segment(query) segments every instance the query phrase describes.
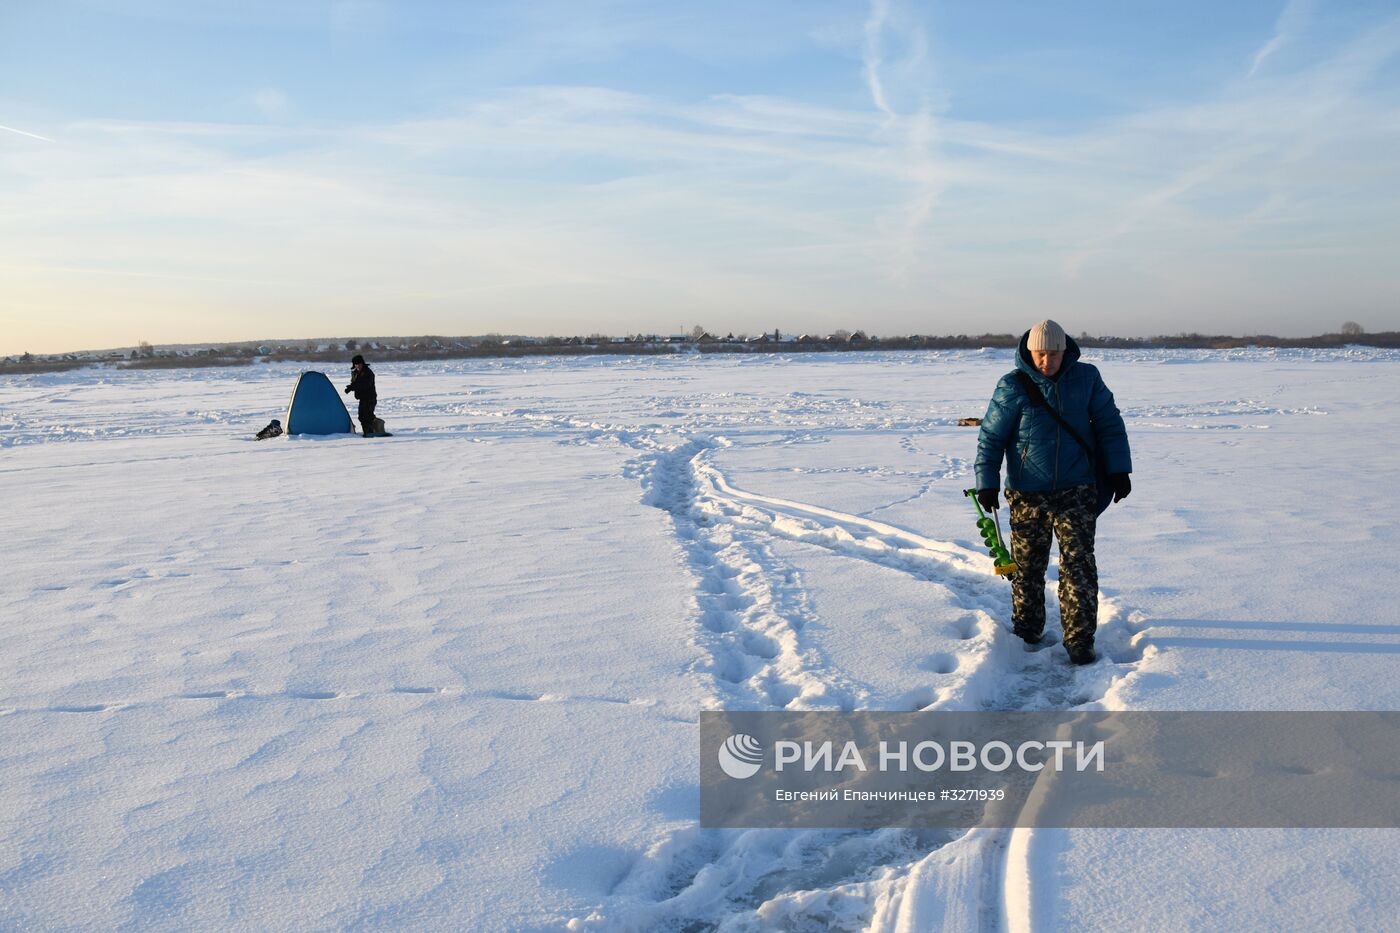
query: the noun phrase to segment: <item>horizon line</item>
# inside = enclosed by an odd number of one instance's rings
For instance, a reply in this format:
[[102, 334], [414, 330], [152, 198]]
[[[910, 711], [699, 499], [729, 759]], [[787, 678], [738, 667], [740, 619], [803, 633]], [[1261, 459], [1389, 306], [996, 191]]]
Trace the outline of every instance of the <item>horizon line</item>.
[[[630, 341], [675, 341], [678, 337], [689, 343], [699, 342], [689, 333], [633, 332], [619, 335], [594, 332], [587, 334], [533, 334], [490, 331], [485, 333], [452, 335], [436, 333], [377, 336], [333, 336], [243, 339], [154, 343], [143, 341], [128, 345], [41, 352], [15, 351], [3, 354], [5, 360], [18, 360], [27, 355], [35, 359], [132, 351], [148, 346], [153, 350], [194, 348], [247, 347], [258, 345], [279, 345], [273, 350], [307, 351], [291, 344], [339, 344], [344, 353], [353, 353], [365, 347], [348, 348], [343, 345], [352, 341], [358, 344], [432, 340], [473, 341], [495, 340]], [[1080, 340], [1144, 343], [1167, 341], [1229, 341], [1266, 340], [1294, 343], [1340, 337], [1350, 337], [1360, 341], [1400, 335], [1400, 331], [1389, 330], [1373, 331], [1359, 329], [1354, 332], [1336, 330], [1294, 337], [1265, 333], [1241, 334], [1219, 334], [1194, 331], [1136, 336], [1080, 333], [1071, 337]], [[722, 337], [705, 331], [715, 342], [733, 342], [767, 336], [776, 332], [788, 338], [808, 336], [824, 341], [843, 333], [847, 335], [864, 334], [869, 341], [886, 342], [914, 340], [938, 341], [1017, 338], [1014, 332], [992, 332], [949, 334], [912, 333], [883, 336], [867, 334], [863, 329], [851, 330], [840, 328], [824, 334], [775, 330], [736, 334], [731, 331]], [[368, 349], [390, 350], [411, 349], [393, 346], [383, 346]], [[318, 349], [308, 352], [329, 352], [337, 347], [330, 346], [323, 350]]]

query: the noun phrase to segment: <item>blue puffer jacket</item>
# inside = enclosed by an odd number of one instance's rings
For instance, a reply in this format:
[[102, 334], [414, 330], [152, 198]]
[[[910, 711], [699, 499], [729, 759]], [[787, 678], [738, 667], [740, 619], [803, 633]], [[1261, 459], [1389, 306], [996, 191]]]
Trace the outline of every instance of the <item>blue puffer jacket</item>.
[[[1022, 491], [1053, 491], [1096, 482], [1094, 467], [1078, 442], [1042, 407], [1028, 397], [1015, 371], [1001, 377], [980, 427], [975, 470], [977, 489], [999, 489], [1003, 457], [1007, 464], [1007, 488]], [[1044, 377], [1035, 368], [1027, 346], [1029, 331], [1020, 340], [1015, 368], [1030, 375], [1047, 400], [1104, 459], [1109, 473], [1131, 473], [1131, 460], [1125, 426], [1111, 394], [1095, 366], [1079, 361], [1080, 351], [1074, 340], [1069, 337], [1062, 365], [1055, 379]]]

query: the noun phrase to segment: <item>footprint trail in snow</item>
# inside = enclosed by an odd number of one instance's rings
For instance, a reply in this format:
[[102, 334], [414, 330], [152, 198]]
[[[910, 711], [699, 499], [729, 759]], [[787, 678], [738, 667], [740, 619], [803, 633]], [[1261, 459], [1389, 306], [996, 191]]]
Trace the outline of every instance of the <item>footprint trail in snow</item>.
[[[931, 604], [945, 613], [941, 623], [958, 647], [929, 655], [922, 668], [936, 674], [958, 673], [953, 682], [914, 692], [903, 709], [1039, 710], [1100, 707], [1114, 682], [1128, 676], [1141, 659], [1121, 612], [1105, 594], [1100, 597], [1100, 662], [1085, 670], [1067, 666], [1055, 636], [1031, 651], [1008, 630], [1010, 604], [1007, 582], [993, 574], [989, 557], [877, 520], [807, 503], [749, 492], [734, 485], [714, 462], [714, 453], [732, 446], [723, 436], [694, 439], [660, 450], [630, 435], [624, 443], [649, 449], [635, 473], [643, 483], [644, 501], [668, 512], [687, 567], [696, 580], [697, 639], [705, 647], [716, 707], [733, 709], [870, 709], [871, 688], [846, 677], [803, 632], [816, 617], [798, 568], [776, 558], [772, 544], [789, 541], [878, 566], [929, 584]], [[1002, 888], [1010, 830], [704, 830], [691, 827], [659, 840], [616, 886], [609, 907], [572, 921], [571, 928], [758, 930], [770, 928], [899, 929], [912, 922], [967, 929], [1000, 928], [1009, 897]], [[1058, 630], [1056, 599], [1048, 592], [1047, 630]]]

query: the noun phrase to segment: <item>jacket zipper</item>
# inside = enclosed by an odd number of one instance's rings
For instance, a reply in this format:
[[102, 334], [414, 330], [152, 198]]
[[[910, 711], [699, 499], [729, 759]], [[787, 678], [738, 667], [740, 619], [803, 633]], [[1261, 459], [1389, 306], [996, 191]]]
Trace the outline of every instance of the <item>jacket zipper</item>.
[[[1060, 456], [1060, 447], [1062, 430], [1057, 421], [1057, 433], [1055, 449], [1055, 456], [1052, 483], [1052, 491], [1058, 491], [1058, 467]], [[1052, 386], [1055, 397], [1055, 406], [1057, 411], [1063, 416], [1061, 401], [1058, 386], [1058, 381]]]

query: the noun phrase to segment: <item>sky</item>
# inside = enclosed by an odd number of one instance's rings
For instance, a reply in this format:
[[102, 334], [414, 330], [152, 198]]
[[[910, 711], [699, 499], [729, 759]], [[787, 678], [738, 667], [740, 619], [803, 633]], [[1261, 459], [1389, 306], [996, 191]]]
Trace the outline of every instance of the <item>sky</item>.
[[0, 354], [166, 343], [323, 336], [642, 333], [864, 330], [875, 335], [1019, 332], [1047, 315], [1074, 332], [1136, 336], [1191, 332], [1295, 336], [1336, 330], [1347, 320], [1374, 331], [1400, 328], [1400, 9], [1392, 2], [939, 2], [793, 0], [678, 2], [374, 2], [370, 0], [3, 0], [0, 4]]

